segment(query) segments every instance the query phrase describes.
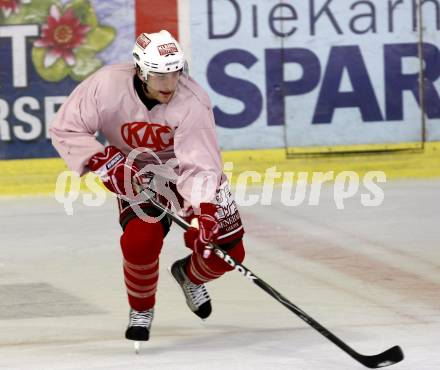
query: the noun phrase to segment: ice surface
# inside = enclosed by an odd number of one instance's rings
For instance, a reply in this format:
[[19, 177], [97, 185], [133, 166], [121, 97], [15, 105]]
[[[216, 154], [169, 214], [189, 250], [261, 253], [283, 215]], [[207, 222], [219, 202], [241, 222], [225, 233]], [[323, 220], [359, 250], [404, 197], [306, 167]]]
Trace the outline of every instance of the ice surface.
[[[67, 216], [62, 206], [51, 197], [0, 199], [0, 369], [53, 370], [82, 369], [180, 369], [229, 369], [347, 370], [364, 368], [235, 271], [208, 285], [214, 308], [213, 315], [204, 323], [188, 310], [181, 293], [166, 271], [171, 262], [187, 253], [181, 242], [181, 232], [175, 224], [166, 239], [162, 255], [156, 310], [151, 339], [136, 357], [132, 343], [122, 338], [128, 319], [128, 309], [123, 283], [116, 203], [110, 197], [104, 206], [94, 208], [74, 203], [74, 216]], [[381, 207], [361, 207], [360, 195], [346, 202], [345, 210], [337, 210], [333, 200], [331, 186], [324, 189], [319, 206], [286, 207], [280, 203], [279, 190], [274, 193], [274, 203], [270, 206], [240, 207], [247, 232], [245, 239], [247, 254], [245, 265], [363, 355], [378, 353], [396, 344], [403, 348], [407, 359], [389, 369], [431, 370], [440, 369], [439, 348], [440, 339], [440, 181], [401, 181], [385, 184], [385, 201]]]

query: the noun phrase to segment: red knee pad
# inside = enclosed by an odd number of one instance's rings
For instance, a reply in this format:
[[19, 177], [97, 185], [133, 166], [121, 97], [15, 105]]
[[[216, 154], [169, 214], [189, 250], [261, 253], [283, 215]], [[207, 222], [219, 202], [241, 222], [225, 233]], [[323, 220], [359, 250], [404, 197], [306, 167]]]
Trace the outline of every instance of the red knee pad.
[[160, 222], [151, 223], [145, 222], [138, 218], [134, 218], [128, 222], [120, 239], [121, 248], [125, 259], [132, 262], [142, 263], [146, 263], [154, 261], [158, 258], [162, 247], [164, 238], [163, 227]]

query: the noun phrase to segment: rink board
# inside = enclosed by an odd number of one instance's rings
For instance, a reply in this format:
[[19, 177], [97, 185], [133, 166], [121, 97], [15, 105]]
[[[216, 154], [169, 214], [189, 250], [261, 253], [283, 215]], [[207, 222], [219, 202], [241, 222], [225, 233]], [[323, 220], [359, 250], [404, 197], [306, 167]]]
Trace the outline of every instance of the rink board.
[[[389, 144], [435, 142], [440, 140], [440, 50], [438, 46], [438, 25], [435, 9], [440, 9], [440, 0], [422, 1], [323, 1], [281, 2], [277, 0], [258, 2], [247, 0], [213, 1], [165, 0], [159, 8], [150, 0], [67, 1], [42, 0], [22, 3], [15, 13], [5, 16], [0, 11], [0, 55], [3, 61], [0, 76], [0, 159], [52, 158], [58, 156], [50, 142], [49, 127], [56, 112], [77, 84], [103, 65], [130, 61], [135, 35], [141, 31], [154, 32], [166, 27], [178, 38], [189, 62], [190, 75], [208, 92], [212, 102], [220, 146], [225, 150], [247, 150], [273, 148], [296, 148], [314, 152], [327, 147], [382, 144], [385, 150]], [[69, 66], [61, 57], [55, 64], [46, 66], [47, 50], [37, 44], [51, 8], [64, 13], [74, 3], [79, 22], [90, 27], [90, 32], [75, 49], [75, 66]], [[419, 12], [416, 4], [423, 4]]]
[[[365, 146], [363, 148], [371, 153], [365, 154], [347, 154], [347, 152], [356, 151], [356, 146], [342, 146], [330, 148], [334, 154], [320, 155], [302, 155], [301, 148], [288, 148], [289, 153], [296, 153], [286, 159], [286, 149], [226, 151], [222, 153], [224, 163], [232, 162], [232, 169], [229, 164], [225, 172], [231, 173], [231, 183], [236, 183], [239, 175], [246, 171], [255, 171], [261, 176], [252, 182], [255, 186], [263, 181], [266, 170], [275, 166], [276, 171], [284, 172], [296, 172], [332, 171], [336, 174], [343, 171], [355, 171], [361, 178], [367, 171], [384, 171], [388, 179], [419, 178], [429, 178], [440, 177], [440, 142], [425, 143], [425, 150], [419, 150], [418, 143], [408, 143], [400, 145], [390, 145], [388, 148], [395, 151], [381, 152], [374, 152], [375, 145]], [[6, 196], [53, 193], [58, 175], [62, 172], [68, 170], [63, 161], [58, 158], [44, 159], [14, 160], [0, 161], [0, 196]], [[413, 145], [414, 150], [399, 151], [400, 146], [407, 148]], [[281, 182], [283, 178], [276, 178], [275, 183]], [[346, 154], [338, 154], [338, 149]], [[86, 190], [83, 182], [82, 189]], [[376, 147], [379, 151], [381, 146]]]

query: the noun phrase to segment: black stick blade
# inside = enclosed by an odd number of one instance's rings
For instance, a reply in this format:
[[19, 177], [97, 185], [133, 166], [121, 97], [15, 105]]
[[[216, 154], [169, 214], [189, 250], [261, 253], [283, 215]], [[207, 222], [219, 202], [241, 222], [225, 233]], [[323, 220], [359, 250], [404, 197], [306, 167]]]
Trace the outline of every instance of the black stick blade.
[[389, 366], [398, 363], [404, 359], [404, 355], [402, 350], [399, 346], [395, 346], [379, 354], [370, 356], [361, 355], [356, 359], [360, 362], [365, 366], [369, 368], [379, 368]]

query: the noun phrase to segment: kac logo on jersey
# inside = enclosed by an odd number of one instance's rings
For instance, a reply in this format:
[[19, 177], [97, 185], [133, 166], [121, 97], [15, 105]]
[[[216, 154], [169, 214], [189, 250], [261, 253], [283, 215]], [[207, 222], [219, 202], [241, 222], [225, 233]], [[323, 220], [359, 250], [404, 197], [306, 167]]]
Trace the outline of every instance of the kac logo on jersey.
[[121, 128], [121, 134], [125, 142], [132, 148], [147, 148], [155, 151], [161, 151], [170, 147], [173, 145], [173, 131], [170, 127], [156, 123], [140, 122], [125, 123]]

